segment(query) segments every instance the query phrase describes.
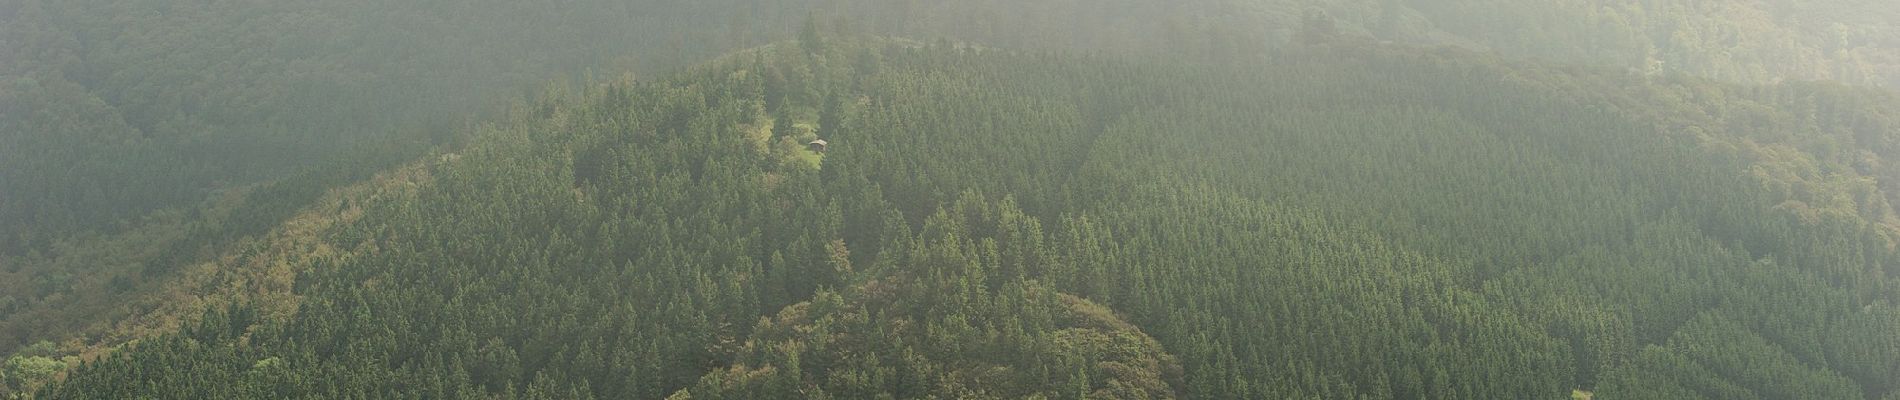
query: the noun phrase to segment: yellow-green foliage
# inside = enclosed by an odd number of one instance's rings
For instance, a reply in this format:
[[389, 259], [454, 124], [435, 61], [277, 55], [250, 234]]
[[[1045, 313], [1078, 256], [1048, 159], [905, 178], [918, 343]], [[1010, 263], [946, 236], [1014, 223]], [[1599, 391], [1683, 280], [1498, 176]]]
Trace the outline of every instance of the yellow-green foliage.
[[878, 281], [850, 289], [844, 294], [820, 293], [815, 300], [787, 307], [771, 319], [761, 321], [731, 367], [711, 372], [693, 387], [675, 394], [673, 398], [871, 398], [889, 396], [900, 398], [1034, 398], [1157, 399], [1176, 397], [1184, 375], [1179, 363], [1154, 340], [1100, 305], [1066, 294], [1054, 294], [1033, 283], [1016, 282], [1021, 307], [1039, 311], [1013, 315], [976, 315], [947, 310], [915, 316], [900, 308], [897, 297], [919, 295], [917, 285]]

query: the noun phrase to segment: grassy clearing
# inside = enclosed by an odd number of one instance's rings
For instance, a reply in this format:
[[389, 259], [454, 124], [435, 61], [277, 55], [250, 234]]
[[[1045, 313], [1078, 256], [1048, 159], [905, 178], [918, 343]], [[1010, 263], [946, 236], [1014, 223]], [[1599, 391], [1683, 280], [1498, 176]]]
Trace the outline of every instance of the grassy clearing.
[[806, 163], [811, 167], [815, 169], [822, 168], [822, 163], [824, 155], [807, 149], [797, 152], [795, 155], [798, 159]]

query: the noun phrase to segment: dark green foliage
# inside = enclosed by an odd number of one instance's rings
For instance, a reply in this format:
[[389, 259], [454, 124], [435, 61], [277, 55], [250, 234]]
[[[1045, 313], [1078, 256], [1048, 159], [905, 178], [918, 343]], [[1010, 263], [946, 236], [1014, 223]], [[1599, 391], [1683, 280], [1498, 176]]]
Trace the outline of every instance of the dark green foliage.
[[[823, 0], [343, 1], [20, 0], [0, 2], [0, 353], [41, 338], [103, 349], [129, 341], [127, 321], [191, 292], [154, 296], [195, 264], [248, 258], [254, 241], [329, 191], [434, 149], [466, 146], [471, 122], [546, 80], [576, 84], [604, 79], [594, 71], [630, 71], [649, 77], [772, 40], [817, 61], [763, 69], [734, 98], [757, 98], [773, 127], [752, 151], [796, 156], [761, 159], [763, 169], [831, 165], [821, 174], [850, 187], [815, 196], [852, 229], [839, 229], [862, 265], [899, 225], [914, 230], [925, 214], [966, 188], [1011, 195], [1044, 222], [1087, 213], [1111, 222], [1092, 202], [1118, 190], [1127, 175], [1100, 181], [1104, 164], [1156, 165], [1192, 157], [1120, 151], [1115, 146], [1169, 148], [1155, 138], [1181, 137], [1231, 160], [1181, 163], [1143, 180], [1180, 180], [1189, 171], [1238, 196], [1367, 226], [1380, 238], [1476, 272], [1460, 277], [1469, 282], [1513, 269], [1513, 292], [1572, 291], [1554, 298], [1593, 295], [1589, 289], [1553, 284], [1543, 265], [1624, 281], [1596, 265], [1644, 265], [1655, 258], [1627, 256], [1629, 238], [1651, 219], [1674, 221], [1648, 235], [1704, 232], [1732, 258], [1822, 273], [1825, 285], [1851, 287], [1850, 304], [1875, 304], [1899, 269], [1885, 254], [1900, 232], [1891, 204], [1900, 199], [1900, 162], [1882, 162], [1896, 152], [1892, 94], [1825, 83], [1719, 86], [1683, 76], [1762, 84], [1813, 79], [1892, 87], [1900, 70], [1899, 2], [1691, 1], [1596, 2], [1248, 0], [1039, 0], [1009, 1]], [[1631, 344], [1664, 341], [1707, 293], [1668, 290], [1641, 295], [1645, 313], [1592, 305], [1536, 318], [1578, 350], [1572, 372], [1581, 386], [1631, 354]], [[1062, 72], [1009, 76], [963, 69], [979, 62], [951, 61], [934, 75], [883, 69], [922, 61], [830, 37], [842, 32], [871, 32], [977, 51], [1046, 49], [1162, 59], [1191, 67], [1091, 75]], [[1379, 42], [1474, 49], [1514, 57], [1607, 67], [1616, 73], [1517, 70], [1454, 52], [1392, 54], [1340, 63], [1330, 54], [1298, 67], [1283, 60]], [[1854, 381], [1888, 388], [1892, 357], [1809, 347], [1799, 353], [1863, 367]], [[576, 179], [601, 186], [628, 149], [596, 145], [573, 154]], [[861, 155], [824, 158], [790, 151], [804, 140], [850, 134], [853, 126], [893, 142], [841, 145]], [[1263, 129], [1291, 137], [1332, 130], [1359, 132], [1305, 145], [1279, 140], [1229, 145], [1226, 133]], [[832, 277], [790, 275], [767, 290], [790, 299]], [[1672, 142], [1626, 145], [1598, 130], [1664, 132]], [[1782, 321], [1783, 336], [1832, 335], [1834, 322]], [[1499, 142], [1478, 133], [1535, 132], [1544, 127], [1563, 142]], [[1391, 141], [1362, 134], [1401, 131], [1415, 125], [1438, 143]], [[1368, 192], [1352, 185], [1439, 185], [1454, 190]], [[1222, 97], [1272, 104], [1270, 108], [1169, 102]], [[1714, 156], [1725, 163], [1662, 163], [1671, 151]], [[1476, 64], [1416, 73], [1409, 68], [1434, 57]], [[1662, 187], [1701, 184], [1700, 197], [1674, 197]], [[631, 108], [634, 96], [612, 95], [599, 108]], [[1600, 141], [1586, 144], [1591, 160], [1565, 154], [1582, 137]], [[954, 114], [883, 116], [921, 107]], [[948, 137], [980, 138], [997, 148], [967, 146]], [[1534, 189], [1468, 190], [1471, 185], [1522, 185]], [[1674, 176], [1646, 172], [1683, 167], [1702, 170]], [[921, 140], [892, 133], [914, 129], [933, 132]], [[1361, 120], [1366, 124], [1319, 124], [1312, 119]], [[1651, 281], [1633, 279], [1625, 286], [1656, 290]], [[1496, 175], [1461, 173], [1466, 167], [1496, 170]], [[788, 264], [811, 254], [777, 253]], [[1674, 266], [1719, 258], [1682, 258]]]
[[1725, 398], [1732, 399], [1755, 398], [1811, 398], [1848, 399], [1865, 397], [1859, 388], [1836, 372], [1807, 366], [1785, 350], [1750, 332], [1747, 327], [1714, 315], [1704, 315], [1687, 322], [1664, 347], [1646, 346], [1628, 368], [1621, 369], [1606, 378], [1600, 393], [1607, 397], [1628, 398]]
[[[889, 276], [850, 287], [842, 294], [822, 290], [810, 301], [793, 305], [757, 325], [729, 368], [713, 371], [682, 395], [700, 399], [824, 397], [841, 398], [1078, 398], [1125, 399], [1174, 398], [1182, 383], [1182, 367], [1156, 341], [1096, 303], [1053, 291], [1024, 273], [1049, 259], [1036, 221], [1006, 202], [994, 207], [975, 194], [961, 197], [951, 211], [984, 210], [975, 214], [940, 211], [925, 223], [925, 235], [910, 248], [888, 249], [898, 261], [879, 260], [893, 267]], [[989, 237], [970, 230], [989, 227]]]
[[1167, 57], [1173, 60], [1235, 62], [1270, 57], [1269, 50], [1291, 42], [1379, 39], [1407, 43], [1493, 49], [1508, 55], [1618, 68], [1649, 75], [1670, 71], [1743, 82], [1826, 79], [1859, 84], [1895, 85], [1900, 35], [1888, 22], [1900, 17], [1892, 2], [1813, 3], [1782, 0], [1744, 3], [1670, 0], [1604, 4], [1581, 2], [1257, 0], [1103, 1], [1057, 0], [1007, 1], [829, 0], [573, 1], [547, 5], [500, 1], [272, 1], [213, 3], [166, 0], [14, 1], [0, 6], [0, 99], [0, 255], [39, 249], [74, 231], [110, 230], [155, 210], [190, 206], [215, 191], [282, 178], [357, 149], [356, 144], [397, 138], [411, 154], [422, 152], [420, 143], [453, 141], [451, 133], [478, 111], [495, 109], [511, 94], [548, 80], [591, 76], [593, 69], [634, 69], [646, 74], [685, 66], [739, 48], [796, 35], [800, 47], [813, 54], [828, 53], [824, 31], [856, 30], [921, 39], [951, 38], [1007, 48], [1064, 49]]
[[[1230, 398], [1559, 398], [1580, 387], [1609, 397], [1844, 398], [1892, 396], [1900, 358], [1894, 252], [1880, 193], [1841, 169], [1840, 142], [1886, 143], [1889, 97], [1792, 84], [1787, 95], [1700, 82], [1504, 64], [1483, 57], [1337, 42], [1282, 51], [1274, 60], [1215, 66], [1150, 65], [1112, 59], [826, 36], [822, 49], [781, 42], [656, 82], [594, 84], [516, 108], [507, 121], [484, 126], [454, 160], [431, 164], [414, 194], [367, 200], [365, 217], [335, 233], [361, 254], [299, 274], [300, 307], [286, 320], [259, 318], [242, 306], [210, 314], [196, 326], [76, 367], [70, 378], [40, 390], [45, 398], [154, 397], [658, 398], [670, 395], [834, 398], [1014, 395]], [[1755, 105], [1776, 109], [1807, 101], [1847, 110], [1765, 120], [1821, 134], [1742, 140], [1742, 129], [1714, 124]], [[816, 164], [771, 127], [812, 119], [832, 147]]]

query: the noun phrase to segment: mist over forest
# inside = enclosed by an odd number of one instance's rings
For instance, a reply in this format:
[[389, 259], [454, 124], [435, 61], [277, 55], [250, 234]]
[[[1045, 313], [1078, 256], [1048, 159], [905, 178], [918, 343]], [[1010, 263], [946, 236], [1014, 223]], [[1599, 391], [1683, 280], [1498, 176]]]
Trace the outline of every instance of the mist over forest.
[[555, 2], [472, 0], [0, 0], [0, 398], [549, 398], [781, 399], [1035, 398], [1900, 399], [1900, 23], [1900, 3], [1877, 0], [1556, 0], [570, 0]]

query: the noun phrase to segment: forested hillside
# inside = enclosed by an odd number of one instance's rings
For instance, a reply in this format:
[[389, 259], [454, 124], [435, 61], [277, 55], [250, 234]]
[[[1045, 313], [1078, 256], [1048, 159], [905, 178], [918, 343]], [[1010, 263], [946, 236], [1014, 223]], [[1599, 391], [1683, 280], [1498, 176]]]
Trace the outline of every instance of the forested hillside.
[[1626, 69], [1644, 74], [1675, 72], [1736, 82], [1822, 80], [1869, 85], [1900, 86], [1900, 5], [1879, 0], [1812, 4], [1787, 1], [1649, 1], [1632, 3], [1367, 0], [1008, 1], [852, 0], [577, 1], [554, 5], [493, 1], [180, 2], [173, 0], [10, 1], [0, 5], [0, 118], [0, 255], [44, 251], [77, 231], [119, 232], [158, 209], [192, 209], [210, 196], [293, 175], [364, 148], [399, 149], [413, 155], [450, 138], [469, 121], [552, 79], [584, 79], [593, 71], [661, 73], [734, 50], [786, 37], [808, 20], [836, 20], [840, 29], [933, 40], [947, 38], [1006, 48], [1056, 49], [1167, 57], [1194, 62], [1231, 62], [1261, 58], [1291, 42], [1329, 38], [1480, 49], [1514, 57]]
[[[1318, 33], [1362, 40], [1491, 51], [1507, 56], [1630, 70], [1645, 74], [1680, 73], [1729, 81], [1757, 83], [1822, 80], [1868, 85], [1900, 87], [1900, 4], [1878, 0], [1811, 2], [1783, 0], [1513, 1], [1489, 0], [1186, 0], [1169, 2], [1053, 0], [1018, 1], [838, 0], [825, 9], [859, 17], [878, 32], [927, 38], [949, 36], [1008, 46], [1098, 50], [1230, 60], [1251, 58]], [[1323, 22], [1323, 29], [1308, 31], [1311, 22]]]
[[1900, 86], [1900, 25], [1900, 4], [1877, 0], [1814, 2], [1776, 0], [1557, 1], [1533, 2], [1491, 1], [1380, 0], [1330, 3], [1324, 7], [1355, 21], [1358, 29], [1388, 41], [1452, 44], [1494, 50], [1501, 54], [1570, 63], [1622, 67], [1648, 72], [1678, 72], [1730, 81], [1760, 83], [1784, 81], [1827, 80], [1856, 84]]
[[[497, 2], [340, 1], [0, 0], [0, 397], [693, 397], [1550, 398], [1580, 390], [1608, 398], [1900, 398], [1900, 259], [1900, 139], [1900, 39], [1900, 2], [1344, 0], [778, 0]], [[804, 149], [818, 137], [832, 142], [825, 154]]]
[[[0, 117], [0, 194], [1, 250], [43, 245], [69, 230], [105, 227], [156, 209], [194, 204], [211, 192], [282, 177], [366, 147], [401, 148], [418, 154], [469, 120], [559, 76], [582, 76], [589, 69], [654, 71], [685, 65], [790, 32], [804, 13], [734, 21], [756, 1], [635, 2], [595, 1], [558, 8], [504, 1], [466, 2], [454, 5], [409, 1], [288, 2], [135, 0], [65, 1], [14, 0], [0, 4]], [[756, 26], [756, 31], [725, 32], [703, 26]]]
[[511, 2], [323, 1], [319, 2], [126, 0], [74, 1], [0, 0], [0, 355], [46, 340], [53, 347], [123, 343], [124, 319], [207, 293], [184, 289], [215, 279], [200, 263], [231, 264], [227, 256], [242, 251], [333, 190], [419, 157], [439, 145], [454, 145], [459, 131], [561, 76], [584, 80], [591, 69], [624, 73], [657, 73], [791, 34], [808, 15], [802, 2], [772, 13], [749, 14], [760, 1], [597, 1], [555, 8]]
[[[1820, 79], [1852, 84], [1893, 85], [1900, 62], [1895, 2], [1860, 1], [1830, 3], [1665, 1], [1627, 3], [1361, 0], [1015, 1], [838, 0], [572, 1], [556, 5], [511, 2], [86, 0], [80, 1], [0, 0], [0, 278], [0, 352], [40, 340], [64, 340], [88, 324], [110, 324], [110, 306], [141, 295], [183, 267], [232, 251], [234, 243], [270, 230], [326, 192], [445, 145], [458, 145], [458, 133], [549, 81], [601, 79], [629, 72], [656, 77], [737, 49], [783, 39], [813, 21], [827, 21], [827, 31], [854, 31], [995, 47], [1156, 57], [1191, 64], [1246, 64], [1281, 57], [1277, 49], [1319, 42], [1451, 46], [1609, 69], [1658, 78], [1673, 73], [1747, 83]], [[1860, 148], [1808, 149], [1801, 151], [1854, 152]], [[1760, 109], [1732, 109], [1732, 115], [1759, 114]]]
[[[1157, 397], [1228, 398], [1560, 398], [1580, 389], [1604, 398], [1894, 398], [1900, 377], [1900, 274], [1883, 157], [1896, 130], [1893, 95], [1826, 84], [1740, 86], [1684, 77], [1648, 77], [1615, 69], [1553, 68], [1464, 52], [1333, 41], [1288, 47], [1265, 59], [1230, 65], [1194, 65], [808, 33], [804, 38], [730, 55], [667, 79], [602, 81], [552, 91], [471, 133], [467, 143], [409, 163], [387, 188], [347, 191], [317, 210], [350, 217], [303, 235], [320, 250], [283, 265], [289, 283], [254, 299], [241, 296], [187, 326], [80, 364], [36, 389], [37, 398], [410, 397], [592, 398]], [[831, 142], [822, 155], [802, 145], [815, 137]], [[277, 258], [264, 246], [238, 257]]]

